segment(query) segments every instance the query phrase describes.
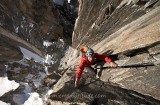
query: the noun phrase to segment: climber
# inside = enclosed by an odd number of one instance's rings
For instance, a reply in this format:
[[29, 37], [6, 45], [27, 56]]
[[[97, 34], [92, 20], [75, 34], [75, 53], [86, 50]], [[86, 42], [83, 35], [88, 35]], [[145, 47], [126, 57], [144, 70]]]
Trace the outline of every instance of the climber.
[[93, 78], [96, 77], [96, 73], [97, 74], [95, 69], [90, 66], [93, 65], [95, 61], [95, 59], [101, 60], [105, 60], [104, 61], [109, 63], [111, 67], [115, 67], [119, 66], [114, 62], [113, 63], [112, 59], [104, 55], [101, 55], [97, 53], [94, 53], [93, 49], [92, 49], [88, 47], [87, 46], [87, 50], [86, 53], [82, 56], [81, 61], [79, 65], [78, 69], [76, 73], [75, 87], [79, 88], [77, 87], [79, 87], [79, 83], [83, 70], [85, 70], [85, 72], [86, 72], [88, 76]]

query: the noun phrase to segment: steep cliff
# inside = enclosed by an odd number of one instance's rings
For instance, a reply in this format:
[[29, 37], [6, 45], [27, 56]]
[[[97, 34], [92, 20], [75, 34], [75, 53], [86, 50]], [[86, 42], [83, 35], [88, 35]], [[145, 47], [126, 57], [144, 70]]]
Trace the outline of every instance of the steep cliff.
[[[58, 5], [52, 0], [7, 0], [1, 0], [0, 3], [0, 64], [0, 104], [5, 104], [19, 105], [23, 104], [27, 105], [31, 105], [34, 99], [38, 99], [34, 104], [42, 105], [45, 101], [40, 98], [44, 99], [50, 86], [54, 85], [61, 76], [55, 73], [54, 73], [58, 68], [60, 59], [64, 56], [64, 52], [68, 45], [71, 45], [71, 38], [77, 11], [71, 12], [70, 6], [73, 2], [68, 3], [67, 1], [64, 1], [63, 5]], [[49, 77], [50, 83], [46, 82]], [[71, 17], [71, 13], [75, 15]], [[74, 8], [78, 8], [75, 5]]]
[[[159, 83], [160, 75], [160, 1], [158, 0], [78, 0], [13, 0], [1, 0], [0, 3], [0, 66], [0, 71], [0, 104], [11, 103], [9, 104], [40, 105], [61, 105], [63, 104], [68, 105], [72, 104], [89, 105], [87, 104], [96, 105], [160, 105], [160, 81]], [[96, 52], [110, 57], [120, 66], [116, 68], [112, 68], [106, 63], [102, 61], [97, 63], [94, 68], [98, 70], [97, 76], [100, 77], [100, 80], [89, 78], [84, 73], [81, 79], [81, 84], [78, 90], [74, 86], [75, 74], [80, 60], [79, 49], [82, 45], [90, 46]], [[69, 66], [70, 69], [62, 75], [61, 72]], [[9, 87], [13, 82], [13, 86]]]
[[[160, 20], [159, 22], [160, 14], [160, 1], [156, 0], [93, 0], [79, 0], [79, 8], [78, 17], [76, 21], [72, 38], [72, 47], [69, 48], [68, 51], [62, 61], [67, 61], [69, 66], [73, 67], [72, 71], [68, 71], [58, 82], [54, 87], [50, 102], [54, 105], [56, 103], [62, 104], [63, 101], [67, 103], [63, 104], [70, 104], [66, 102], [71, 102], [75, 103], [78, 102], [82, 104], [102, 104], [111, 105], [116, 104], [120, 105], [122, 104], [126, 105], [153, 104], [160, 105], [160, 94], [159, 90], [160, 84], [159, 80], [160, 74]], [[73, 85], [74, 85], [72, 78], [74, 75], [80, 60], [78, 48], [83, 45], [87, 45], [91, 47], [95, 52], [109, 56], [116, 62], [118, 63], [119, 67], [114, 69], [109, 67], [109, 65], [103, 62], [98, 62], [96, 66], [100, 80], [91, 81], [84, 77], [82, 79], [82, 85], [79, 90], [75, 89]], [[106, 97], [97, 98], [96, 94], [107, 95]], [[70, 93], [72, 95], [67, 95]], [[87, 97], [88, 99], [84, 99]]]
[[59, 64], [59, 61], [63, 55], [63, 51], [67, 48], [67, 46], [71, 44], [71, 36], [74, 25], [74, 19], [72, 18], [76, 18], [76, 16], [71, 18], [70, 11], [67, 7], [69, 4], [66, 2], [64, 6], [63, 5], [58, 7], [52, 0], [47, 1], [45, 0], [27, 0], [29, 1], [23, 0], [14, 1], [10, 0], [1, 0], [0, 5], [0, 15], [1, 13], [0, 21], [1, 35], [0, 37], [9, 42], [6, 36], [14, 37], [15, 36], [14, 40], [19, 39], [22, 43], [28, 43], [35, 47], [33, 48], [24, 47], [28, 45], [26, 44], [25, 45], [25, 46], [18, 44], [14, 45], [17, 46], [21, 46], [34, 52], [43, 57], [47, 57], [49, 55], [53, 57], [54, 65], [52, 69], [57, 69]]

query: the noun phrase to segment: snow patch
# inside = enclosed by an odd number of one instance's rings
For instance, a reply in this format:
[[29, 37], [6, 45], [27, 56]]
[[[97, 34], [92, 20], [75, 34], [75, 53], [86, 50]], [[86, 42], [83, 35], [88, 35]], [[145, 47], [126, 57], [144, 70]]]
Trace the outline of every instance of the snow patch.
[[35, 24], [29, 23], [29, 27], [31, 27], [31, 29], [34, 25]]
[[54, 56], [50, 55], [47, 54], [45, 57], [45, 58], [44, 62], [50, 65], [50, 64], [54, 64], [54, 60], [53, 62], [52, 57]]
[[44, 100], [47, 101], [49, 96], [53, 93], [53, 90], [51, 89], [49, 90], [48, 91], [46, 95], [45, 94]]
[[0, 96], [1, 96], [6, 93], [12, 90], [14, 90], [18, 88], [19, 87], [19, 83], [16, 83], [14, 80], [10, 81], [9, 82], [8, 77], [0, 77], [0, 88], [1, 92], [0, 90]]
[[16, 104], [17, 102], [17, 105], [23, 105], [24, 103], [29, 97], [30, 96], [29, 93], [31, 93], [32, 89], [31, 88], [28, 84], [28, 83], [21, 82], [19, 83], [25, 87], [25, 91], [24, 89], [22, 94], [16, 94], [13, 96], [13, 100]]
[[45, 66], [44, 68], [46, 75], [49, 75], [48, 68], [48, 66]]
[[72, 0], [68, 0], [68, 3], [72, 2], [70, 1]]
[[64, 45], [64, 40], [63, 39], [59, 39], [61, 43], [62, 42]]
[[6, 103], [2, 101], [0, 101], [0, 105], [10, 105], [10, 103]]
[[64, 40], [62, 39], [58, 39], [58, 42], [55, 42], [43, 41], [43, 45], [46, 47], [48, 47], [52, 45], [55, 45], [63, 47], [64, 45]]
[[16, 33], [18, 33], [18, 31], [19, 27], [18, 26], [15, 30]]
[[25, 101], [24, 105], [43, 105], [43, 103], [42, 98], [40, 98], [38, 93], [34, 92], [35, 93], [30, 93], [30, 96], [27, 101]]
[[45, 57], [45, 59], [34, 53], [24, 48], [20, 47], [19, 47], [24, 56], [24, 58], [29, 59], [30, 60], [32, 58], [36, 61], [34, 62], [38, 62], [43, 64], [44, 63], [48, 64], [49, 65], [53, 64], [56, 62], [52, 60], [53, 55], [52, 57], [52, 55], [48, 55], [48, 53]]
[[51, 46], [53, 43], [48, 41], [43, 41], [43, 45], [47, 47]]
[[30, 60], [32, 58], [37, 62], [43, 63], [43, 61], [44, 59], [38, 55], [22, 47], [19, 47], [25, 58]]
[[15, 94], [13, 98], [14, 102], [18, 104], [18, 105], [22, 105], [29, 97], [29, 92], [30, 94], [32, 90], [31, 87], [27, 84], [29, 83], [24, 83], [22, 82], [19, 84], [24, 85], [25, 89], [23, 92], [25, 94]]

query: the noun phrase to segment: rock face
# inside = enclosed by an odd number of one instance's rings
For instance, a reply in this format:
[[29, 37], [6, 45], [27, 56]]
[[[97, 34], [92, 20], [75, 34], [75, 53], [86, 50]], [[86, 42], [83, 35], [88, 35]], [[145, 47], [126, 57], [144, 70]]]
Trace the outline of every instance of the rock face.
[[49, 101], [48, 99], [48, 104], [55, 105], [63, 105], [61, 104], [68, 105], [72, 104], [89, 105], [100, 105], [104, 104], [109, 105], [138, 105], [142, 104], [146, 105], [149, 104], [154, 105], [154, 104], [158, 105], [160, 102], [151, 97], [143, 95], [140, 94], [134, 91], [128, 90], [121, 88], [114, 84], [100, 81], [101, 80], [95, 80], [90, 78], [86, 78], [84, 75], [81, 80], [81, 85], [79, 89], [76, 89], [73, 84], [74, 84], [74, 79], [75, 71], [67, 71], [63, 76], [57, 83], [54, 87], [53, 89], [53, 93], [50, 96]]
[[21, 52], [19, 50], [8, 44], [2, 40], [0, 40], [0, 52], [1, 50], [0, 55], [0, 77], [4, 77], [6, 74], [6, 68], [5, 64], [8, 62], [16, 61], [17, 59], [17, 61], [23, 58]]
[[[2, 0], [0, 3], [0, 12], [1, 16], [0, 19], [0, 23], [1, 29], [0, 34], [2, 34], [2, 39], [4, 34], [2, 31], [3, 30], [8, 32], [10, 37], [12, 35], [20, 38], [20, 40], [24, 40], [38, 49], [39, 55], [44, 57], [50, 55], [54, 60], [54, 65], [53, 63], [54, 70], [57, 70], [59, 63], [59, 61], [64, 54], [63, 53], [66, 48], [67, 48], [68, 44], [71, 44], [71, 33], [72, 35], [74, 21], [71, 21], [70, 16], [70, 12], [69, 8], [68, 11], [65, 5], [60, 7], [60, 8], [55, 4], [54, 4], [53, 0], [45, 1], [47, 0], [27, 0], [29, 1], [23, 0], [14, 1], [10, 0]], [[49, 47], [44, 46], [44, 41], [47, 41], [53, 44]], [[69, 5], [67, 1], [66, 3], [64, 4]], [[34, 49], [30, 48], [31, 52]], [[29, 49], [23, 46], [21, 46], [21, 47], [22, 47]]]
[[[41, 100], [37, 93], [39, 93], [41, 97], [46, 96], [46, 92], [50, 88], [54, 90], [50, 95], [47, 102], [43, 104], [49, 105], [66, 104], [64, 105], [77, 104], [86, 105], [91, 104], [96, 105], [100, 105], [104, 104], [109, 105], [160, 105], [160, 81], [159, 83], [160, 75], [160, 1], [158, 0], [79, 0], [78, 18], [76, 20], [75, 26], [73, 25], [77, 16], [77, 8], [78, 2], [75, 0], [60, 0], [63, 2], [57, 5], [56, 4], [59, 0], [1, 0], [0, 5], [0, 48], [2, 52], [0, 54], [0, 65], [1, 69], [0, 74], [2, 76], [8, 76], [9, 80], [14, 80], [20, 84], [19, 88], [15, 91], [4, 94], [0, 99], [2, 101], [13, 104], [24, 104], [29, 97], [28, 93], [38, 92], [34, 94], [39, 98], [34, 98]], [[75, 74], [80, 58], [78, 49], [82, 45], [89, 45], [95, 52], [106, 55], [112, 58], [119, 66], [118, 68], [110, 68], [108, 64], [104, 62], [97, 62], [95, 67], [98, 71], [97, 76], [99, 76], [100, 80], [89, 78], [84, 73], [81, 79], [81, 84], [79, 90], [74, 87]], [[42, 65], [32, 60], [22, 59], [22, 55], [17, 46], [19, 45], [27, 49], [31, 49], [39, 55], [46, 56], [45, 63]], [[44, 65], [50, 73], [61, 67], [66, 67], [65, 62], [71, 68], [61, 77], [58, 73], [59, 71], [55, 72], [48, 76], [44, 73]], [[13, 46], [6, 44], [4, 40], [12, 44]], [[53, 65], [47, 63], [51, 60]], [[71, 35], [73, 28], [74, 28], [73, 34]], [[15, 40], [14, 44], [11, 38]], [[69, 48], [67, 44], [72, 45]], [[67, 52], [63, 51], [68, 48]], [[9, 36], [7, 38], [3, 36]], [[33, 45], [33, 49], [30, 45]]]
[[[63, 28], [60, 24], [59, 26], [60, 21], [58, 17], [59, 17], [58, 12], [53, 5], [50, 5], [54, 2], [42, 0], [38, 1], [36, 0], [30, 1], [32, 0], [27, 1], [23, 0], [12, 2], [14, 1], [9, 0], [5, 1], [6, 0], [2, 0], [1, 3], [1, 26], [6, 29], [19, 35], [19, 37], [23, 38], [23, 39], [27, 40], [34, 45], [40, 46], [40, 42], [42, 46], [42, 39], [46, 38], [45, 37], [51, 40], [55, 40], [53, 36], [61, 37], [63, 32]], [[52, 29], [56, 31], [53, 32], [51, 31]]]
[[[51, 72], [58, 70], [58, 68], [60, 59], [64, 56], [64, 51], [71, 43], [71, 38], [75, 20], [76, 16], [74, 17], [73, 22], [70, 18], [70, 10], [64, 7], [69, 5], [67, 1], [64, 6], [59, 7], [51, 0], [19, 0], [11, 1], [13, 0], [1, 0], [0, 3], [0, 77], [7, 77], [11, 80], [15, 80], [20, 85], [17, 90], [6, 93], [0, 97], [1, 103], [4, 102], [9, 103], [14, 105], [16, 104], [20, 105], [25, 103], [26, 105], [28, 102], [24, 102], [30, 97], [36, 100], [41, 100], [42, 96], [45, 98], [48, 88], [52, 86], [57, 82], [60, 76]], [[40, 63], [35, 61], [31, 57], [30, 60], [25, 59], [24, 57], [31, 54], [39, 59], [44, 61]], [[46, 68], [51, 75], [45, 78], [46, 74]], [[33, 92], [37, 93], [29, 94]], [[26, 56], [25, 55], [24, 53], [27, 53]]]
[[[135, 36], [136, 35], [143, 36], [145, 33], [147, 37], [147, 33], [143, 30], [147, 30], [147, 28], [152, 27], [148, 33], [148, 34], [155, 31], [156, 33], [156, 29], [152, 26], [153, 24], [156, 28], [158, 25], [158, 16], [160, 15], [157, 15], [156, 10], [158, 13], [158, 8], [153, 11], [152, 10], [157, 7], [158, 7], [159, 1], [151, 0], [153, 4], [149, 6], [145, 6], [150, 2], [147, 0], [143, 1], [139, 0], [134, 0], [128, 1], [124, 0], [110, 1], [112, 0], [107, 1], [103, 0], [104, 1], [86, 1], [80, 0], [79, 16], [76, 23], [73, 35], [73, 47], [78, 47], [81, 45], [89, 45], [93, 46], [93, 45], [98, 43], [104, 39], [106, 38], [105, 44], [110, 42], [112, 39], [120, 37], [119, 42], [125, 40], [125, 34], [129, 35], [133, 42], [136, 41]], [[140, 38], [143, 40], [143, 37]], [[118, 47], [119, 46], [115, 45], [116, 46]]]
[[[80, 58], [78, 52], [80, 51], [77, 51], [81, 45], [87, 45], [91, 47], [95, 52], [109, 56], [116, 62], [117, 62], [120, 67], [114, 69], [109, 67], [109, 65], [104, 62], [98, 62], [96, 66], [98, 71], [98, 75], [101, 80], [97, 83], [88, 82], [92, 84], [88, 87], [83, 86], [79, 89], [84, 91], [82, 92], [92, 93], [96, 92], [98, 89], [103, 90], [103, 94], [108, 94], [104, 88], [108, 87], [107, 90], [111, 85], [105, 85], [106, 83], [110, 83], [114, 86], [114, 90], [112, 86], [111, 93], [116, 94], [114, 99], [109, 99], [102, 104], [122, 104], [126, 105], [143, 104], [160, 104], [160, 94], [159, 90], [160, 84], [159, 80], [160, 68], [160, 48], [159, 50], [160, 42], [160, 20], [159, 22], [160, 14], [160, 1], [156, 0], [114, 0], [79, 0], [79, 10], [78, 17], [76, 21], [72, 38], [72, 47], [74, 48], [69, 48], [68, 52], [66, 52], [66, 56], [63, 58], [63, 62], [66, 60], [68, 64], [76, 67], [74, 70], [77, 70], [77, 64], [78, 66]], [[55, 87], [54, 90], [55, 90], [53, 94], [59, 93], [60, 94], [64, 94], [68, 91], [63, 89], [68, 88], [69, 84], [67, 85], [68, 81], [64, 79], [64, 80], [60, 81], [55, 85], [61, 87]], [[132, 94], [132, 96], [138, 98], [139, 102], [136, 103], [132, 102], [122, 101], [120, 97], [122, 94]], [[156, 103], [141, 102], [143, 100], [151, 100], [145, 98], [148, 97], [156, 99]], [[90, 101], [93, 105], [96, 99], [96, 105], [101, 103], [101, 98], [94, 98], [94, 101]], [[53, 101], [62, 100], [60, 99], [53, 98]], [[85, 78], [85, 82], [83, 84], [89, 80]], [[127, 95], [126, 98], [130, 99]], [[104, 84], [100, 84], [103, 81]], [[98, 93], [102, 93], [99, 90]], [[128, 93], [122, 93], [124, 92], [130, 92]], [[131, 90], [135, 92], [132, 93]], [[119, 93], [121, 90], [121, 95]], [[68, 101], [64, 99], [63, 101]], [[140, 93], [138, 94], [134, 94], [135, 93]], [[77, 50], [73, 50], [76, 48]], [[126, 91], [122, 90], [125, 89]], [[63, 86], [61, 84], [62, 82]], [[118, 90], [115, 89], [118, 88]]]

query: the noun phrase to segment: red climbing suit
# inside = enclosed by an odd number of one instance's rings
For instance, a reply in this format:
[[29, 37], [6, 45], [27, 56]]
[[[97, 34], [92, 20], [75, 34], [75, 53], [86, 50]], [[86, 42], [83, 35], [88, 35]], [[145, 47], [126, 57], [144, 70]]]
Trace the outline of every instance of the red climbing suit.
[[[92, 59], [91, 63], [89, 60], [88, 60], [86, 55], [83, 55], [82, 59], [81, 57], [81, 61], [79, 65], [78, 69], [76, 73], [76, 78], [80, 79], [80, 78], [85, 67], [91, 67], [91, 65], [93, 65], [95, 61], [95, 59]], [[108, 57], [104, 55], [100, 55], [96, 53], [95, 53], [93, 57], [99, 60], [103, 60], [109, 63], [113, 62], [112, 61], [111, 58]]]

